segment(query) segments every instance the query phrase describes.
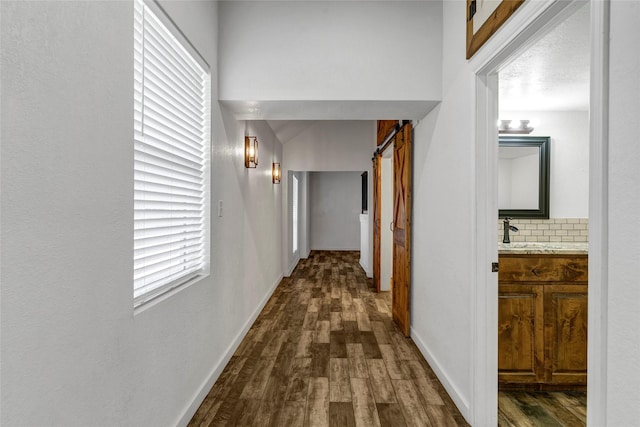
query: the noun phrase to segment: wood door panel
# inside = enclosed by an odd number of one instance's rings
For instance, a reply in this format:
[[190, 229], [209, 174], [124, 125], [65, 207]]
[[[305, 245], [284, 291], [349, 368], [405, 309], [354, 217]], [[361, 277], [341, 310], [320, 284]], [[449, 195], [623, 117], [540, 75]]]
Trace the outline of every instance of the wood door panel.
[[540, 381], [544, 376], [543, 307], [543, 285], [501, 285], [499, 289], [498, 312], [498, 359], [499, 381], [506, 382], [534, 383]]
[[398, 325], [405, 336], [409, 336], [410, 328], [410, 297], [411, 263], [411, 181], [412, 177], [411, 164], [412, 136], [412, 128], [411, 124], [405, 124], [395, 137], [394, 146], [394, 172], [393, 245], [393, 289], [392, 312], [394, 320]]
[[546, 381], [552, 383], [573, 384], [586, 382], [587, 364], [587, 348], [588, 290], [587, 285], [546, 285], [545, 290], [545, 339], [547, 343], [546, 366]]
[[377, 120], [377, 146], [381, 145], [393, 130], [398, 123], [398, 120]]
[[518, 281], [519, 282], [588, 282], [588, 257], [584, 255], [566, 255], [538, 254], [534, 256], [510, 255], [500, 255], [499, 281], [510, 282]]

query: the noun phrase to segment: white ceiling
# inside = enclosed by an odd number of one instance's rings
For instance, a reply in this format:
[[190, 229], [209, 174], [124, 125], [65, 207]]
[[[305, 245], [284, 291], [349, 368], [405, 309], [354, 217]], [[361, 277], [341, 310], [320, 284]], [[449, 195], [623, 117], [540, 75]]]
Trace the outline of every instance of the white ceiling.
[[587, 3], [528, 49], [499, 73], [500, 111], [581, 111], [588, 110], [589, 102], [589, 66], [590, 58], [589, 35], [589, 8]]

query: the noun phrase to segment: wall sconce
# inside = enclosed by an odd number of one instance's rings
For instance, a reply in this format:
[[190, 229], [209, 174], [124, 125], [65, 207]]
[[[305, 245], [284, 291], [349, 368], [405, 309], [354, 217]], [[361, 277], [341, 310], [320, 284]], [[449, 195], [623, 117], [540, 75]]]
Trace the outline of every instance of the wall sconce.
[[245, 136], [245, 168], [256, 168], [258, 164], [258, 142], [257, 137], [253, 136]]
[[529, 134], [535, 129], [529, 124], [531, 120], [500, 120], [498, 125], [499, 127], [499, 134]]
[[272, 163], [272, 182], [275, 184], [280, 184], [281, 180], [281, 167], [279, 162], [276, 162]]

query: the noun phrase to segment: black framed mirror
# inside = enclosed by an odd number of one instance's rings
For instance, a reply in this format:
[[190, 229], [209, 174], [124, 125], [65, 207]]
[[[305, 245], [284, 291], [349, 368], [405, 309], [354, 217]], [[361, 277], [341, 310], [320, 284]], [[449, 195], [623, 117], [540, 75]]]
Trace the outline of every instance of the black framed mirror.
[[549, 219], [550, 171], [550, 137], [528, 136], [499, 136], [498, 205], [500, 218], [507, 217], [529, 219]]

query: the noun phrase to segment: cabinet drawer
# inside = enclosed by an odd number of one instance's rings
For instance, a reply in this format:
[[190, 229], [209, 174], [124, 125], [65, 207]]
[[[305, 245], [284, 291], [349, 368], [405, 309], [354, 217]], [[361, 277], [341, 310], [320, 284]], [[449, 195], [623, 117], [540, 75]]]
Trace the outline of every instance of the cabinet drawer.
[[499, 282], [579, 282], [586, 283], [588, 280], [588, 255], [560, 255], [542, 254], [533, 256], [531, 255], [515, 255], [505, 254], [500, 256], [499, 261]]

